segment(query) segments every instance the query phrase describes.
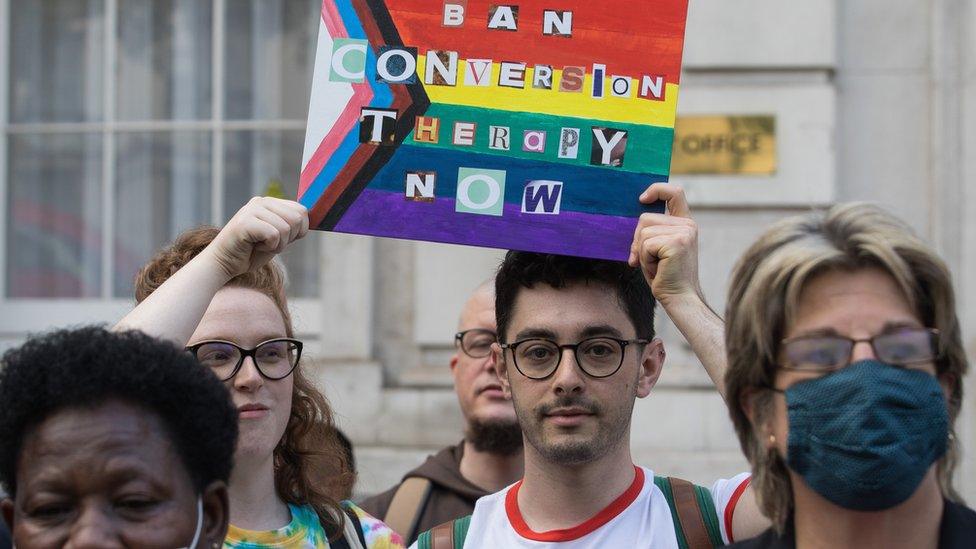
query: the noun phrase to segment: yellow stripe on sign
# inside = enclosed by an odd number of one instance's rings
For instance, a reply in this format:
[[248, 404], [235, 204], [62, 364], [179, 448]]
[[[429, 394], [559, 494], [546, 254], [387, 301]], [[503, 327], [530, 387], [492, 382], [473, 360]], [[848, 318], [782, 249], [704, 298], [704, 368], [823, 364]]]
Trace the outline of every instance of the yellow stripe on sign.
[[[604, 98], [592, 98], [592, 66], [588, 66], [582, 91], [576, 92], [558, 91], [562, 76], [562, 69], [553, 69], [552, 89], [533, 88], [534, 69], [530, 64], [525, 70], [525, 89], [499, 86], [500, 63], [493, 62], [488, 86], [465, 85], [465, 74], [468, 66], [464, 59], [459, 59], [456, 86], [423, 85], [428, 97], [434, 103], [563, 116], [673, 128], [679, 85], [667, 82], [664, 101], [643, 99], [638, 97], [641, 75], [618, 75], [632, 77], [630, 98], [616, 97], [610, 93], [610, 73], [604, 77]], [[420, 82], [424, 81], [426, 56], [420, 54], [417, 65], [417, 76]]]

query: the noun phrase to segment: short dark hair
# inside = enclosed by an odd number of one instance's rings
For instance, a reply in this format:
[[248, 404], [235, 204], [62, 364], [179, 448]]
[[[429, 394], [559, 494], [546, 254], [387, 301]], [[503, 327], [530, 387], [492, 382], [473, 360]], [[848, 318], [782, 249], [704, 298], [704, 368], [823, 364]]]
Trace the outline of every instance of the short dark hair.
[[68, 408], [93, 408], [114, 399], [143, 409], [160, 417], [198, 492], [215, 480], [229, 481], [238, 431], [237, 414], [227, 389], [209, 369], [201, 365], [188, 353], [169, 343], [154, 339], [140, 332], [111, 332], [99, 326], [55, 331], [29, 340], [23, 345], [4, 354], [0, 374], [0, 482], [12, 498], [16, 492], [16, 469], [25, 437], [50, 415]]
[[495, 305], [497, 329], [500, 340], [504, 342], [517, 296], [521, 288], [531, 288], [538, 284], [545, 284], [557, 289], [566, 287], [574, 283], [595, 283], [607, 285], [616, 293], [619, 304], [629, 317], [639, 338], [653, 339], [654, 335], [654, 313], [655, 301], [640, 270], [621, 262], [527, 252], [509, 251], [498, 269], [495, 279], [496, 301]]

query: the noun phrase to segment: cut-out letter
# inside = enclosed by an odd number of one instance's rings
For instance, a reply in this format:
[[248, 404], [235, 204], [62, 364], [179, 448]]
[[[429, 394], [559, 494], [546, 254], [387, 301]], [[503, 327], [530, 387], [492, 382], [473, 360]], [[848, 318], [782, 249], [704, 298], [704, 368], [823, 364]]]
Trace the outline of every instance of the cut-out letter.
[[397, 110], [388, 109], [366, 108], [361, 108], [359, 140], [362, 143], [370, 143], [379, 145], [390, 146], [394, 145], [397, 114]]
[[430, 171], [417, 171], [413, 172], [406, 172], [405, 185], [405, 199], [415, 201], [430, 202], [434, 202], [435, 196], [436, 172]]
[[580, 132], [580, 128], [562, 128], [561, 130], [559, 147], [558, 152], [558, 158], [572, 159], [576, 159], [578, 155]]
[[592, 72], [592, 97], [597, 98], [604, 98], [604, 85], [606, 66], [602, 64], [594, 64]]
[[380, 46], [376, 66], [376, 80], [380, 82], [399, 84], [411, 84], [416, 83], [416, 63], [417, 48], [413, 47], [387, 46]]
[[544, 10], [543, 15], [543, 34], [546, 35], [562, 37], [571, 37], [572, 33], [572, 27], [573, 11]]
[[463, 146], [473, 146], [477, 127], [476, 123], [470, 122], [457, 121], [454, 125], [452, 141], [454, 145]]
[[583, 87], [585, 74], [585, 68], [576, 66], [568, 66], [563, 68], [559, 91], [564, 92], [581, 92]]
[[489, 86], [491, 78], [492, 60], [488, 59], [466, 59], [465, 64], [464, 85], [469, 86]]
[[437, 144], [439, 141], [439, 127], [440, 119], [435, 117], [416, 116], [414, 132], [414, 141], [419, 142]]
[[519, 7], [516, 5], [491, 5], [489, 8], [489, 17], [487, 25], [487, 29], [517, 31], [517, 24]]
[[524, 190], [521, 209], [522, 213], [557, 215], [560, 213], [560, 207], [563, 187], [563, 183], [558, 181], [542, 180], [535, 180], [527, 183]]
[[525, 63], [509, 62], [501, 62], [500, 67], [498, 85], [503, 87], [524, 88], [525, 80], [525, 73], [526, 67]]
[[426, 55], [425, 76], [424, 83], [430, 85], [451, 86], [455, 86], [457, 81], [458, 57], [458, 53], [454, 51], [448, 51], [428, 50]]
[[506, 126], [490, 126], [490, 132], [489, 149], [502, 150], [508, 151], [510, 148], [510, 128]]
[[459, 167], [458, 174], [457, 197], [455, 211], [460, 212], [499, 216], [503, 216], [505, 182], [506, 172], [502, 170], [479, 169]]
[[525, 130], [523, 133], [523, 151], [527, 152], [544, 153], [546, 145], [546, 132], [541, 130]]
[[331, 63], [331, 68], [329, 80], [333, 82], [362, 83], [365, 79], [366, 56], [368, 45], [367, 40], [342, 38], [334, 39]]
[[596, 127], [592, 127], [593, 141], [591, 149], [591, 164], [596, 165], [619, 167], [623, 165], [624, 156], [627, 140], [627, 131], [612, 128]]
[[666, 84], [664, 76], [654, 76], [644, 75], [641, 82], [641, 86], [639, 92], [639, 97], [645, 99], [661, 101], [665, 100], [665, 96]]
[[467, 2], [466, 0], [455, 0], [453, 1], [445, 1], [443, 13], [442, 25], [446, 27], [459, 27], [463, 26]]
[[533, 87], [541, 89], [552, 89], [552, 67], [549, 65], [535, 65], [533, 72]]
[[622, 76], [611, 76], [611, 92], [613, 96], [618, 97], [627, 98], [631, 97], [631, 88], [632, 82], [630, 77]]

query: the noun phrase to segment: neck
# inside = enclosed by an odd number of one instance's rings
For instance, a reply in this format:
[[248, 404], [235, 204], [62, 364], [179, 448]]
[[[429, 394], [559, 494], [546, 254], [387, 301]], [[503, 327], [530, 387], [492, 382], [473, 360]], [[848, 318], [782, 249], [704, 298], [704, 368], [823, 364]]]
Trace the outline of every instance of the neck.
[[531, 529], [536, 532], [572, 528], [593, 517], [627, 490], [634, 480], [635, 472], [629, 444], [629, 437], [625, 437], [615, 449], [597, 459], [587, 463], [567, 465], [553, 463], [547, 460], [526, 441], [525, 450], [525, 476], [518, 494], [518, 504], [523, 518]]
[[815, 549], [841, 547], [900, 549], [936, 549], [939, 541], [939, 532], [943, 510], [943, 499], [933, 466], [913, 495], [906, 501], [890, 509], [873, 512], [852, 511], [835, 505], [809, 488], [802, 478], [791, 473], [795, 504], [796, 548], [801, 549]]
[[511, 455], [502, 455], [477, 450], [471, 442], [465, 440], [460, 465], [460, 473], [466, 480], [490, 493], [496, 492], [518, 480], [523, 475], [523, 454], [521, 450]]
[[257, 460], [235, 456], [235, 463], [228, 488], [230, 511], [230, 522], [233, 526], [244, 529], [261, 531], [278, 529], [287, 525], [291, 519], [290, 512], [286, 504], [279, 496], [275, 487], [273, 457], [269, 455], [265, 458]]

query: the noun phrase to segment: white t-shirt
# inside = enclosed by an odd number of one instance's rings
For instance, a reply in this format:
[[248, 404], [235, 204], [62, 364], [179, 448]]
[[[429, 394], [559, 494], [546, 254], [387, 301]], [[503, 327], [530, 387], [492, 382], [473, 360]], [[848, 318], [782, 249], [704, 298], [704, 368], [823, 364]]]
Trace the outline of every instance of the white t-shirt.
[[[650, 469], [635, 467], [637, 473], [631, 486], [619, 497], [589, 520], [573, 528], [546, 532], [532, 532], [522, 518], [516, 497], [521, 481], [501, 491], [481, 498], [477, 501], [463, 549], [499, 549], [558, 547], [562, 549], [603, 549], [607, 548], [674, 549], [678, 547], [669, 505], [663, 493], [653, 482], [654, 474]], [[750, 474], [743, 473], [730, 479], [717, 480], [710, 488], [724, 542], [730, 543], [731, 519], [740, 496], [749, 483]]]

